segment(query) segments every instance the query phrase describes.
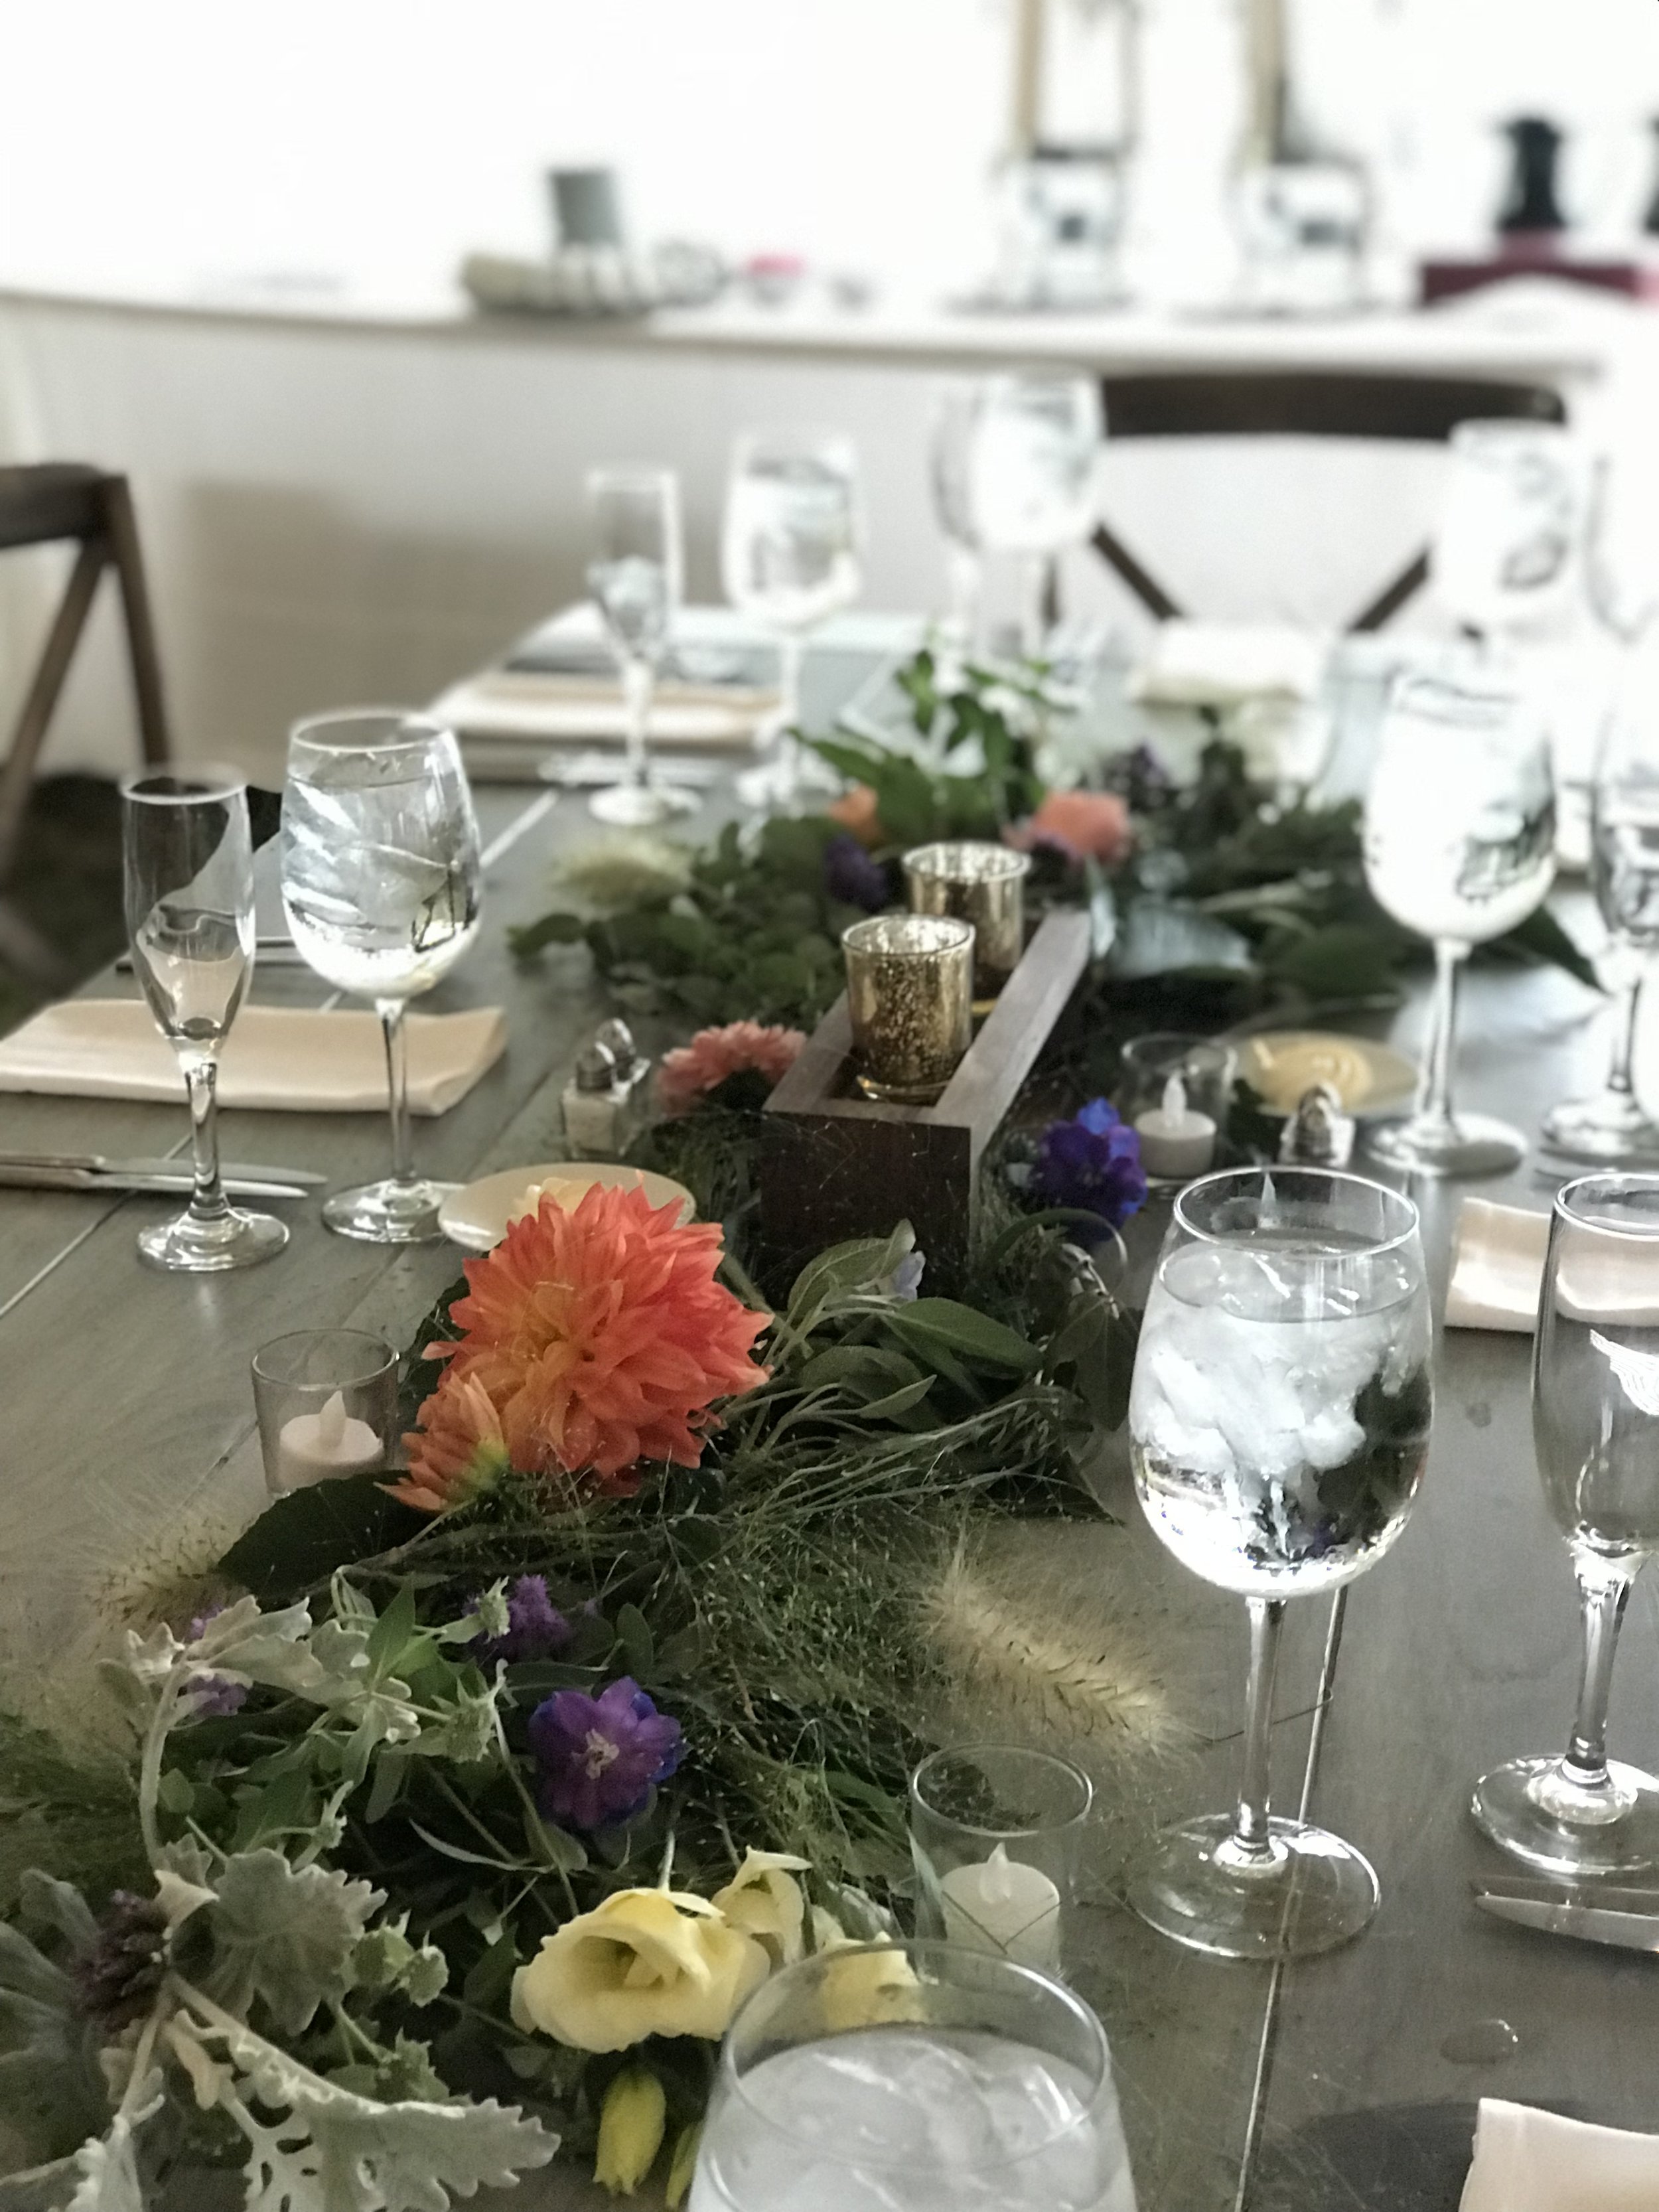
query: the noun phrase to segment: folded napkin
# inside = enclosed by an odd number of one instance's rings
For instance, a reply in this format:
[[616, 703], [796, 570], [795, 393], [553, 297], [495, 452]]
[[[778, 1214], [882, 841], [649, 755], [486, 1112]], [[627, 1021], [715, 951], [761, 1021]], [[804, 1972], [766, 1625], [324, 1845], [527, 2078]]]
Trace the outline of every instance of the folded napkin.
[[1460, 2212], [1653, 2212], [1659, 2204], [1659, 2136], [1633, 2133], [1592, 2125], [1517, 2104], [1484, 2099], [1480, 2103], [1473, 2161], [1462, 2197]]
[[1131, 695], [1147, 703], [1224, 708], [1264, 697], [1309, 702], [1320, 694], [1330, 648], [1327, 638], [1289, 625], [1207, 623], [1173, 619], [1160, 625], [1151, 643], [1146, 659], [1131, 680]]
[[[243, 1006], [222, 1054], [218, 1097], [227, 1106], [313, 1111], [386, 1111], [388, 1099], [380, 1024], [370, 1012]], [[143, 1001], [75, 999], [46, 1007], [0, 1042], [0, 1091], [165, 1101], [179, 1097], [181, 1080], [176, 1059]], [[501, 1009], [485, 1008], [441, 1015], [410, 1014], [406, 1018], [410, 1106], [417, 1115], [441, 1115], [464, 1097], [506, 1048], [507, 1025]]]
[[1548, 1242], [1550, 1216], [1471, 1197], [1463, 1198], [1453, 1232], [1451, 1271], [1445, 1313], [1446, 1325], [1530, 1334], [1534, 1331]]

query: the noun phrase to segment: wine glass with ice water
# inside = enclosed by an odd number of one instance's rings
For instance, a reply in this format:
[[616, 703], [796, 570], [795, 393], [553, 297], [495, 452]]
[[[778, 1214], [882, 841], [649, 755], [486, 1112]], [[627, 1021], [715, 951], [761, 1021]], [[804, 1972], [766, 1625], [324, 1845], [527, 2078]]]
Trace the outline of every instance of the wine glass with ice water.
[[1154, 1927], [1190, 1947], [1222, 1956], [1258, 1960], [1313, 1954], [1347, 1940], [1366, 1925], [1378, 1901], [1375, 1874], [1358, 1850], [1326, 1831], [1269, 1813], [1268, 1764], [1273, 1689], [1285, 1601], [1334, 1591], [1382, 1559], [1401, 1534], [1427, 1457], [1431, 1409], [1430, 1309], [1416, 1208], [1401, 1194], [1353, 1176], [1284, 1167], [1223, 1171], [1191, 1184], [1178, 1198], [1146, 1310], [1132, 1382], [1129, 1423], [1136, 1492], [1155, 1534], [1194, 1574], [1248, 1601], [1250, 1664], [1243, 1787], [1235, 1814], [1207, 1815], [1164, 1832], [1130, 1887], [1130, 1903]]
[[985, 379], [975, 390], [968, 434], [967, 505], [984, 550], [1018, 556], [1023, 569], [1022, 647], [1030, 655], [1040, 653], [1046, 640], [1055, 562], [1066, 548], [1085, 542], [1097, 521], [1097, 472], [1104, 424], [1098, 382], [1088, 378], [1002, 375]]
[[1040, 1973], [980, 1953], [931, 1943], [830, 1949], [775, 1973], [744, 2005], [726, 2039], [691, 2189], [689, 2212], [1134, 2212], [1135, 2200], [1103, 2030], [1083, 2001]]
[[135, 973], [158, 1026], [174, 1048], [185, 1081], [192, 1121], [194, 1186], [189, 1208], [176, 1220], [141, 1231], [137, 1244], [145, 1261], [171, 1272], [212, 1273], [252, 1265], [279, 1251], [288, 1240], [288, 1228], [271, 1216], [232, 1206], [222, 1190], [218, 1158], [216, 1101], [218, 1054], [247, 989], [254, 961], [255, 930], [252, 851], [245, 781], [234, 770], [207, 767], [172, 771], [148, 769], [125, 776], [121, 782], [125, 910]]
[[1453, 1109], [1452, 1087], [1459, 971], [1471, 948], [1513, 929], [1541, 903], [1553, 879], [1555, 813], [1548, 734], [1543, 720], [1497, 678], [1477, 684], [1414, 672], [1397, 679], [1382, 718], [1364, 825], [1364, 866], [1373, 896], [1395, 921], [1433, 940], [1437, 975], [1422, 1079], [1413, 1115], [1373, 1133], [1368, 1146], [1376, 1157], [1402, 1170], [1439, 1176], [1493, 1172], [1512, 1168], [1526, 1155], [1526, 1139], [1506, 1122]]
[[683, 590], [683, 541], [678, 478], [672, 471], [651, 468], [606, 467], [592, 471], [586, 483], [595, 552], [586, 572], [589, 587], [622, 673], [626, 714], [626, 770], [623, 782], [593, 793], [589, 809], [600, 820], [623, 826], [647, 826], [696, 808], [696, 795], [657, 781], [647, 750], [649, 721], [657, 673], [665, 652]]
[[325, 1220], [337, 1232], [372, 1243], [401, 1244], [437, 1240], [439, 1206], [454, 1187], [416, 1176], [410, 1138], [404, 1017], [410, 1000], [429, 990], [452, 969], [477, 935], [479, 909], [479, 836], [454, 733], [420, 715], [393, 709], [333, 713], [300, 722], [291, 734], [283, 810], [282, 876], [284, 904], [294, 939], [308, 965], [337, 988], [370, 999], [382, 1019], [388, 1075], [393, 1164], [390, 1178], [338, 1193], [324, 1206]]
[[1472, 1808], [1477, 1825], [1504, 1850], [1532, 1867], [1569, 1879], [1649, 1869], [1659, 1863], [1659, 1778], [1607, 1759], [1607, 1707], [1617, 1637], [1633, 1582], [1659, 1544], [1659, 1175], [1604, 1170], [1566, 1184], [1555, 1197], [1532, 1363], [1534, 1443], [1548, 1506], [1570, 1553], [1579, 1589], [1584, 1644], [1577, 1711], [1565, 1754], [1517, 1758], [1485, 1775], [1476, 1786]]
[[799, 804], [812, 765], [794, 737], [800, 720], [800, 681], [806, 641], [811, 631], [855, 600], [862, 586], [861, 525], [855, 455], [850, 441], [835, 434], [780, 432], [744, 436], [736, 447], [726, 497], [722, 538], [722, 571], [725, 591], [732, 605], [777, 633], [781, 652], [780, 707], [770, 728], [773, 761], [738, 778], [738, 789], [745, 805], [787, 809]]

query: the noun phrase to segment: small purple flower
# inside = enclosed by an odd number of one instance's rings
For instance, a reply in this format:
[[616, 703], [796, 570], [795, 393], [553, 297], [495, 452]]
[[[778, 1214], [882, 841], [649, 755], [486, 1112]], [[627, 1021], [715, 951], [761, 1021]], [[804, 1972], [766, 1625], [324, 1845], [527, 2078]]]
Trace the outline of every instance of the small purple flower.
[[81, 2013], [112, 2033], [131, 2024], [149, 2011], [166, 1973], [167, 1923], [160, 1902], [118, 1889], [112, 1893], [92, 1947], [76, 1961], [70, 1973], [77, 2007]]
[[503, 1635], [477, 1639], [471, 1648], [478, 1664], [488, 1667], [498, 1661], [512, 1663], [549, 1657], [567, 1648], [574, 1632], [565, 1617], [551, 1602], [544, 1577], [527, 1574], [516, 1578], [507, 1595], [507, 1628]]
[[[239, 1711], [247, 1698], [247, 1687], [223, 1677], [209, 1675], [198, 1678], [191, 1686], [191, 1708], [197, 1718], [227, 1717]], [[204, 1613], [191, 1620], [188, 1641], [194, 1642], [201, 1638], [212, 1620], [225, 1609], [222, 1605], [215, 1603]]]
[[560, 1825], [589, 1832], [629, 1820], [646, 1806], [653, 1786], [673, 1775], [684, 1754], [683, 1735], [678, 1722], [657, 1711], [653, 1701], [626, 1676], [607, 1686], [596, 1699], [574, 1689], [558, 1692], [538, 1706], [528, 1724], [529, 1742], [541, 1771], [538, 1800], [543, 1814]]
[[914, 1302], [917, 1297], [926, 1266], [926, 1255], [918, 1250], [913, 1250], [900, 1260], [881, 1286], [888, 1297], [896, 1302], [905, 1303]]
[[1103, 1098], [1088, 1103], [1073, 1119], [1051, 1123], [1042, 1136], [1030, 1183], [1030, 1193], [1045, 1205], [1073, 1207], [1098, 1215], [1108, 1229], [1115, 1230], [1143, 1205], [1147, 1194], [1146, 1176], [1140, 1162], [1139, 1138]]
[[887, 872], [853, 836], [844, 832], [834, 836], [823, 848], [823, 864], [824, 890], [832, 899], [874, 914], [889, 904], [890, 895]]

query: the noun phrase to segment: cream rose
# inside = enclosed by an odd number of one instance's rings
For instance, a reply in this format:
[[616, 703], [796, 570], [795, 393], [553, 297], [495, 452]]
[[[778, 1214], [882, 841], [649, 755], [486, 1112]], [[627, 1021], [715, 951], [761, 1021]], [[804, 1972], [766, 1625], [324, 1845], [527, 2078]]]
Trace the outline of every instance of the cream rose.
[[543, 1941], [538, 1955], [514, 1976], [512, 2018], [523, 2031], [538, 2031], [575, 2048], [602, 2053], [626, 2049], [653, 2034], [720, 2039], [743, 1999], [767, 1976], [770, 1963], [766, 1950], [750, 1936], [730, 1925], [714, 1905], [688, 1893], [639, 1888], [618, 1892]]
[[756, 1939], [764, 1947], [773, 1966], [792, 1964], [804, 1955], [805, 1898], [793, 1874], [808, 1869], [810, 1863], [803, 1858], [750, 1849], [732, 1882], [715, 1893], [712, 1902], [730, 1924]]

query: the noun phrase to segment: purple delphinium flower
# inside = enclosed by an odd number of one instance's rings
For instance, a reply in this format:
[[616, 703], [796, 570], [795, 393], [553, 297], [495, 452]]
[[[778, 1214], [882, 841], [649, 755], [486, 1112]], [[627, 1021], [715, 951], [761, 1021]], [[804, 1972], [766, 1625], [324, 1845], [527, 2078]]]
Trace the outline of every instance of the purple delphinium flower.
[[684, 1751], [679, 1723], [658, 1712], [652, 1699], [628, 1676], [608, 1686], [596, 1699], [574, 1689], [558, 1692], [538, 1706], [528, 1724], [529, 1742], [541, 1771], [538, 1802], [544, 1815], [559, 1824], [588, 1832], [623, 1822], [644, 1808], [653, 1787], [676, 1771]]
[[823, 851], [823, 885], [830, 898], [874, 914], [890, 902], [888, 872], [851, 834], [842, 833], [830, 839]]
[[[202, 1676], [191, 1685], [191, 1710], [197, 1717], [224, 1717], [235, 1714], [245, 1704], [248, 1692], [246, 1686], [218, 1676]], [[198, 1641], [214, 1619], [225, 1609], [222, 1604], [213, 1604], [203, 1615], [193, 1618], [190, 1624], [188, 1641]]]
[[148, 2014], [166, 1974], [167, 1925], [165, 1911], [158, 1901], [118, 1889], [112, 1894], [91, 1948], [76, 1961], [70, 1974], [80, 2013], [109, 2031], [119, 2030]]
[[565, 1649], [574, 1635], [568, 1621], [551, 1602], [544, 1577], [529, 1574], [516, 1578], [507, 1595], [507, 1629], [502, 1635], [476, 1639], [471, 1650], [479, 1665], [489, 1666], [498, 1661], [512, 1663], [549, 1657]]
[[1073, 1119], [1051, 1123], [1042, 1136], [1030, 1183], [1030, 1193], [1045, 1205], [1073, 1207], [1097, 1214], [1107, 1227], [1115, 1231], [1143, 1205], [1147, 1194], [1146, 1176], [1140, 1162], [1139, 1136], [1103, 1098], [1087, 1103]]
[[912, 1250], [900, 1260], [881, 1286], [894, 1302], [913, 1303], [918, 1296], [926, 1266], [926, 1257], [920, 1250]]

